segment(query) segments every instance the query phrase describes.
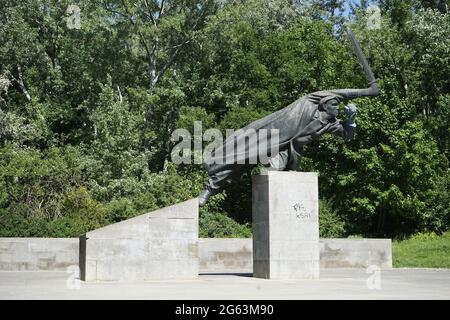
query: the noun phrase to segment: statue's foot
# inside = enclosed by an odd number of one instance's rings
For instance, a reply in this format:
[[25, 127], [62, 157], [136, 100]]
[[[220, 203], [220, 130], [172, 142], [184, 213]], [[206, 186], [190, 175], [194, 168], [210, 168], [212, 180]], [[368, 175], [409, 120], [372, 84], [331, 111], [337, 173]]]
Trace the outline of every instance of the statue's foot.
[[209, 198], [212, 194], [212, 192], [208, 189], [210, 188], [206, 188], [200, 193], [199, 198], [199, 206], [202, 207], [205, 205]]

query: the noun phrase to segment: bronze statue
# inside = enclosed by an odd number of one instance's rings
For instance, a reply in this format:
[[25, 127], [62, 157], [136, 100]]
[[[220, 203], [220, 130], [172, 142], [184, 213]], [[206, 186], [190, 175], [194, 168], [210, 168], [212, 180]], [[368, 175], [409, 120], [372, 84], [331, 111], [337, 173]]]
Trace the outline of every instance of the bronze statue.
[[[246, 143], [245, 131], [249, 129], [259, 130], [264, 129], [277, 129], [279, 134], [278, 147], [279, 153], [270, 155], [269, 164], [273, 170], [297, 170], [299, 160], [304, 145], [319, 138], [326, 133], [331, 133], [349, 139], [353, 136], [355, 126], [356, 108], [353, 104], [346, 105], [344, 109], [347, 117], [344, 121], [337, 119], [339, 103], [355, 98], [376, 96], [380, 95], [380, 89], [369, 65], [352, 31], [348, 29], [348, 35], [357, 56], [369, 80], [369, 87], [364, 89], [340, 89], [314, 92], [295, 101], [288, 106], [272, 114], [250, 124], [235, 134], [227, 138], [225, 142], [214, 150], [212, 156], [204, 161], [203, 165], [209, 176], [208, 182], [199, 196], [199, 205], [204, 206], [210, 196], [220, 192], [226, 182], [238, 179], [243, 172], [255, 165], [247, 164], [240, 164], [222, 160], [227, 157], [227, 151], [233, 149], [228, 146], [234, 147], [235, 143]], [[245, 145], [246, 155], [255, 153], [260, 141], [255, 144]]]

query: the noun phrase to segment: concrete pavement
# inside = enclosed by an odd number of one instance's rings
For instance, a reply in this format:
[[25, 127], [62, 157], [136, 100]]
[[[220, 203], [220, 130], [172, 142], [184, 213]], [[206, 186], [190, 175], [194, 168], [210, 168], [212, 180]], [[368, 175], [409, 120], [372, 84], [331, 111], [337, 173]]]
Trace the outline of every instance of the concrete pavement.
[[24, 271], [20, 272], [6, 271], [0, 272], [0, 299], [150, 299], [154, 300], [167, 299], [266, 299], [274, 300], [283, 299], [450, 299], [450, 269], [388, 269], [379, 271], [375, 270], [366, 273], [366, 269], [322, 269], [320, 279], [312, 280], [269, 280], [252, 278], [250, 274], [203, 274], [196, 280], [177, 280], [134, 282], [98, 282], [88, 283], [82, 282], [77, 289], [79, 283], [74, 277], [73, 273], [38, 271], [32, 272]]

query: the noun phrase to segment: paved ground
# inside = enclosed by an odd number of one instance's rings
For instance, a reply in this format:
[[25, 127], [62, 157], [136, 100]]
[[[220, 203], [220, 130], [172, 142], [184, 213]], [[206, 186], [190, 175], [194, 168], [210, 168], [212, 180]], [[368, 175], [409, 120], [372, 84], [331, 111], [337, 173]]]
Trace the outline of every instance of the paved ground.
[[[0, 299], [450, 299], [450, 269], [398, 269], [382, 270], [379, 275], [380, 282], [377, 282], [377, 273], [367, 274], [365, 269], [323, 269], [319, 280], [284, 281], [257, 279], [252, 278], [250, 274], [214, 274], [200, 275], [198, 280], [170, 281], [81, 283], [81, 288], [76, 289], [77, 282], [73, 281], [68, 273], [62, 272], [0, 272]], [[378, 283], [381, 288], [376, 290]]]

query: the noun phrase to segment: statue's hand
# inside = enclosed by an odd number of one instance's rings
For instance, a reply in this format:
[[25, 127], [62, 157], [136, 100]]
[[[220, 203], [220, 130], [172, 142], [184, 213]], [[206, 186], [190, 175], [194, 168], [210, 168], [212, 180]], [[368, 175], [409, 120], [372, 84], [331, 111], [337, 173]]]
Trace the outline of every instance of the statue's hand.
[[373, 92], [375, 96], [377, 96], [381, 94], [381, 90], [378, 84], [375, 79], [375, 82], [371, 83], [370, 82], [370, 87]]
[[348, 118], [352, 118], [355, 117], [356, 113], [357, 113], [357, 109], [355, 105], [354, 104], [350, 104], [344, 107], [344, 111], [346, 115]]

